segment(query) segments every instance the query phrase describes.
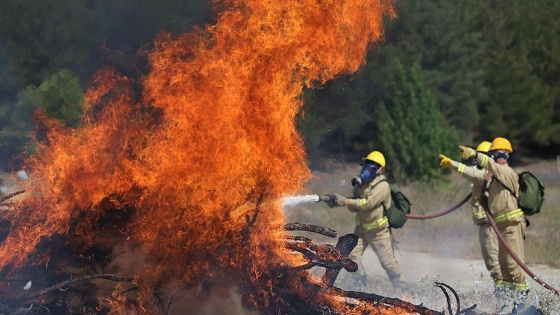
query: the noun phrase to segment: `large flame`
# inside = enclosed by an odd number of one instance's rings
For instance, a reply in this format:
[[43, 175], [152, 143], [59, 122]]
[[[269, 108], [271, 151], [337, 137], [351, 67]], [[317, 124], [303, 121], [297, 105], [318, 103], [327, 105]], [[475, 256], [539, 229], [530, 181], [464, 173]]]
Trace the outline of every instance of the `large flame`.
[[[100, 71], [87, 93], [83, 126], [76, 130], [64, 128], [41, 113], [37, 115], [45, 133], [38, 145], [38, 153], [27, 164], [33, 180], [28, 188], [31, 196], [12, 218], [12, 230], [0, 248], [0, 266], [11, 271], [32, 263], [48, 264], [48, 255], [33, 255], [35, 261], [28, 261], [39, 241], [56, 233], [65, 235], [73, 248], [97, 247], [110, 250], [123, 245], [143, 254], [145, 261], [133, 271], [146, 292], [142, 310], [154, 309], [148, 297], [150, 291], [172, 279], [181, 279], [184, 285], [195, 285], [211, 275], [230, 277], [244, 269], [248, 260], [252, 265], [245, 275], [258, 284], [260, 276], [271, 266], [296, 263], [288, 260], [282, 242], [284, 216], [277, 199], [280, 195], [295, 193], [309, 176], [303, 143], [295, 128], [295, 119], [302, 106], [302, 88], [316, 87], [340, 75], [355, 72], [364, 62], [368, 45], [379, 39], [382, 32], [382, 16], [394, 14], [390, 0], [310, 0], [288, 1], [268, 0], [220, 1], [225, 9], [219, 14], [216, 24], [176, 38], [161, 34], [149, 55], [150, 73], [138, 83], [110, 70]], [[257, 221], [249, 228], [250, 220], [256, 215]]]

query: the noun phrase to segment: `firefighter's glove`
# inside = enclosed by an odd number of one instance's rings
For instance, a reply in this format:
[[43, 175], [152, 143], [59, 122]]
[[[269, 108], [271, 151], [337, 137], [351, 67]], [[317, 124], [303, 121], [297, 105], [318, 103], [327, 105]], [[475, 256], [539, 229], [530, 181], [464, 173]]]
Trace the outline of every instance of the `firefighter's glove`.
[[332, 208], [336, 207], [336, 198], [334, 194], [330, 194], [328, 195], [320, 195], [319, 197], [319, 201], [323, 201], [327, 203], [330, 208]]
[[444, 155], [440, 154], [439, 156], [440, 160], [440, 166], [446, 168], [452, 167], [451, 166], [451, 159], [448, 157]]
[[459, 146], [462, 152], [462, 156], [464, 160], [467, 160], [476, 156], [476, 151], [473, 149], [469, 147], [463, 146]]
[[345, 206], [347, 201], [347, 198], [339, 194], [334, 193], [335, 198], [335, 202], [336, 206]]

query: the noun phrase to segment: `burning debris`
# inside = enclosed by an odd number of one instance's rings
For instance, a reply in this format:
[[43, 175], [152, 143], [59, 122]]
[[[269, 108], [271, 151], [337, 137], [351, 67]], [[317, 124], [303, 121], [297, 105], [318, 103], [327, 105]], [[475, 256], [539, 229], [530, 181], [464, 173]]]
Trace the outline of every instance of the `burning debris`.
[[[354, 314], [361, 314], [373, 311], [380, 314], [442, 314], [419, 305], [415, 305], [395, 298], [384, 297], [375, 294], [342, 290], [333, 286], [339, 271], [343, 268], [351, 272], [357, 271], [357, 264], [346, 257], [357, 243], [357, 235], [349, 234], [339, 238], [336, 246], [325, 244], [318, 244], [306, 237], [285, 235], [285, 247], [304, 256], [309, 263], [297, 266], [289, 266], [282, 264], [263, 270], [259, 282], [269, 284], [270, 289], [267, 303], [257, 308], [262, 312], [268, 314]], [[139, 292], [138, 279], [120, 277], [115, 274], [106, 274], [78, 275], [69, 271], [78, 268], [88, 269], [92, 271], [100, 268], [104, 264], [102, 256], [97, 253], [88, 258], [82, 256], [71, 263], [64, 259], [60, 260], [52, 259], [50, 267], [30, 268], [23, 273], [28, 276], [32, 275], [43, 281], [29, 280], [23, 287], [23, 293], [0, 297], [0, 312], [14, 314], [20, 312], [30, 314], [73, 313], [79, 310], [83, 312], [108, 313], [110, 304], [94, 303], [95, 298], [103, 298], [92, 293], [99, 288], [94, 284], [83, 285], [83, 283], [98, 279], [121, 283], [128, 283], [129, 287], [125, 289], [120, 285], [116, 286], [112, 297], [129, 295], [125, 300], [127, 305], [139, 305], [139, 294], [130, 296], [131, 292]], [[237, 283], [242, 284], [246, 306], [254, 306], [259, 301], [263, 301], [262, 292], [255, 283], [247, 279], [238, 279]], [[287, 231], [303, 231], [317, 233], [333, 238], [337, 237], [337, 232], [331, 229], [313, 225], [297, 223], [291, 223], [284, 226]], [[245, 241], [249, 241], [260, 211], [260, 205], [258, 202], [252, 215], [246, 215], [246, 226], [240, 233]], [[312, 278], [306, 271], [314, 266], [324, 267], [326, 271], [321, 281]], [[160, 303], [159, 309], [160, 313], [171, 314], [174, 296], [169, 293], [167, 305]], [[51, 241], [47, 246], [52, 251], [61, 251], [64, 246], [64, 242]], [[3, 279], [8, 288], [24, 282], [17, 279]], [[249, 272], [255, 267], [247, 260], [242, 270]], [[457, 309], [460, 309], [458, 296], [451, 288], [444, 284], [437, 284], [451, 289], [457, 299]], [[33, 283], [39, 283], [36, 289], [30, 290]], [[60, 266], [61, 261], [72, 266]], [[115, 290], [121, 291], [115, 294]]]
[[[379, 314], [432, 313], [426, 308], [370, 294], [343, 291], [332, 286], [338, 271], [356, 269], [347, 256], [353, 242], [351, 235], [341, 237], [337, 246], [321, 245], [302, 237], [288, 237], [286, 230], [306, 227], [286, 224], [279, 197], [297, 192], [311, 175], [305, 163], [305, 149], [293, 123], [301, 109], [303, 87], [315, 88], [336, 77], [356, 71], [364, 62], [368, 46], [381, 37], [383, 16], [394, 16], [391, 0], [306, 1], [261, 1], [219, 2], [221, 9], [216, 24], [178, 37], [161, 34], [147, 56], [150, 67], [148, 74], [138, 78], [126, 77], [110, 69], [100, 70], [86, 93], [83, 125], [71, 130], [42, 112], [37, 112], [37, 153], [26, 162], [26, 198], [1, 216], [0, 271], [0, 302], [4, 312], [53, 313], [125, 313], [146, 314], [171, 313], [183, 289], [192, 289], [198, 297], [189, 310], [195, 314], [215, 279], [224, 279], [240, 288], [245, 305], [265, 313], [334, 314], [359, 314], [374, 311]], [[328, 268], [322, 280], [315, 279], [305, 270], [313, 265]]]

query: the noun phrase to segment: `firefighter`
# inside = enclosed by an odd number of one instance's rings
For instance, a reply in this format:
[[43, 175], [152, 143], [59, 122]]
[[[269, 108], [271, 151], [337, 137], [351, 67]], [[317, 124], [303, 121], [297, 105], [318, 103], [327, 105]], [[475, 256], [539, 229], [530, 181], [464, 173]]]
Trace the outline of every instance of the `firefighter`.
[[356, 213], [356, 225], [354, 233], [359, 236], [358, 244], [348, 256], [358, 264], [358, 273], [362, 284], [366, 284], [366, 276], [362, 262], [362, 256], [367, 246], [371, 246], [397, 293], [404, 293], [407, 287], [396, 260], [387, 216], [383, 212], [391, 206], [391, 190], [386, 178], [382, 173], [386, 165], [385, 157], [380, 151], [373, 151], [364, 158], [363, 168], [358, 176], [352, 179], [353, 191], [353, 198], [347, 198], [335, 193], [337, 206], [348, 206], [349, 211]]
[[[481, 204], [481, 197], [483, 181], [487, 171], [477, 164], [474, 158], [470, 160], [472, 168], [465, 164], [453, 160], [445, 156], [440, 154], [440, 166], [456, 169], [457, 173], [472, 183], [472, 192], [470, 201], [474, 224], [478, 226], [478, 230], [479, 242], [484, 262], [487, 269], [497, 288], [502, 285], [502, 276], [498, 258], [499, 248], [499, 242], [496, 234], [492, 229], [488, 221], [486, 213]], [[483, 141], [477, 146], [476, 151], [483, 154], [487, 154], [491, 146], [491, 142], [487, 141]]]
[[[510, 248], [521, 261], [525, 261], [524, 243], [526, 224], [526, 219], [522, 211], [519, 207], [515, 196], [510, 191], [518, 195], [519, 191], [518, 175], [508, 164], [508, 159], [513, 150], [510, 141], [502, 137], [496, 137], [492, 142], [487, 155], [479, 153], [470, 147], [459, 146], [464, 159], [474, 158], [479, 165], [489, 171], [492, 177], [488, 190], [488, 207], [494, 221]], [[499, 261], [502, 277], [502, 282], [497, 284], [498, 290], [511, 289], [524, 294], [528, 293], [529, 285], [526, 281], [524, 271], [509, 254], [504, 246], [499, 244]]]

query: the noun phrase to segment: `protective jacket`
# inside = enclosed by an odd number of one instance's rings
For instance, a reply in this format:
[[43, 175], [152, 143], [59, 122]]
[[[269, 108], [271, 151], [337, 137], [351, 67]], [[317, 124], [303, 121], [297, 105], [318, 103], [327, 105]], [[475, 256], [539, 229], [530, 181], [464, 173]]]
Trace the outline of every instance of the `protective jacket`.
[[356, 212], [356, 224], [365, 230], [369, 230], [387, 226], [388, 224], [387, 218], [383, 210], [391, 206], [391, 190], [385, 176], [380, 174], [367, 184], [353, 190], [353, 198], [349, 198], [346, 203], [350, 211]]
[[[495, 283], [499, 283], [502, 279], [501, 268], [499, 264], [499, 244], [497, 236], [490, 226], [486, 213], [481, 203], [482, 188], [484, 179], [488, 171], [485, 169], [481, 169], [463, 164], [452, 159], [450, 162], [452, 167], [457, 169], [457, 173], [472, 183], [472, 189], [471, 206], [473, 217], [473, 222], [479, 226], [478, 236], [482, 254], [485, 265]], [[489, 192], [486, 189], [485, 194]]]
[[492, 180], [488, 187], [488, 206], [494, 220], [498, 226], [505, 225], [516, 222], [524, 222], [525, 218], [522, 211], [518, 206], [517, 199], [506, 187], [506, 186], [517, 195], [519, 191], [519, 186], [518, 182], [519, 178], [516, 172], [507, 164], [503, 165], [496, 162], [484, 154], [477, 154], [477, 163], [492, 173]]
[[470, 202], [472, 210], [473, 220], [475, 224], [479, 225], [488, 223], [486, 213], [481, 204], [482, 185], [484, 180], [485, 175], [487, 171], [482, 169], [479, 169], [475, 167], [471, 167], [457, 161], [451, 160], [451, 166], [457, 170], [457, 173], [472, 183], [472, 193]]
[[[507, 164], [499, 164], [487, 156], [482, 154], [477, 154], [477, 161], [480, 166], [487, 168], [493, 177], [488, 193], [488, 206], [494, 220], [506, 242], [522, 262], [525, 261], [524, 241], [525, 231], [525, 217], [522, 211], [518, 206], [517, 199], [508, 189], [518, 194], [519, 190], [518, 177], [517, 173]], [[499, 249], [499, 258], [501, 273], [503, 278], [503, 282], [497, 284], [498, 287], [503, 286], [508, 286], [514, 290], [523, 291], [527, 291], [529, 286], [525, 279], [525, 273], [502, 245]]]
[[406, 285], [400, 271], [394, 252], [393, 244], [387, 216], [385, 214], [385, 209], [389, 208], [391, 204], [391, 191], [390, 186], [384, 175], [379, 174], [371, 181], [359, 188], [355, 188], [353, 192], [353, 198], [348, 198], [345, 202], [349, 210], [356, 213], [356, 227], [353, 233], [360, 237], [356, 246], [349, 256], [350, 258], [358, 263], [358, 273], [365, 276], [365, 271], [362, 261], [362, 257], [365, 250], [370, 245], [377, 256], [382, 267], [386, 272], [392, 284], [397, 291], [406, 287]]

